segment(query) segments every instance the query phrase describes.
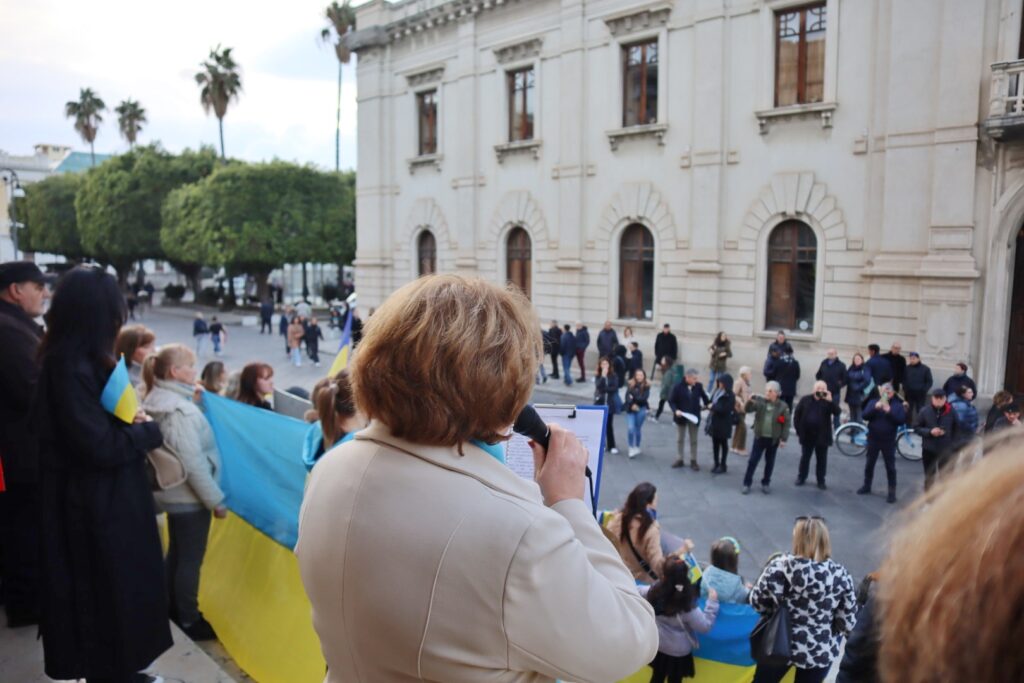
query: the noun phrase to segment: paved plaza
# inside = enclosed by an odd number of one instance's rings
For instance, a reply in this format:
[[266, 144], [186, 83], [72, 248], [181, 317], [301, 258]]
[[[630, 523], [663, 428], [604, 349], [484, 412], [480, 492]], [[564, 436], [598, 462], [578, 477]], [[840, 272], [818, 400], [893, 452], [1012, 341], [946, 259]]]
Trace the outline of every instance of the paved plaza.
[[[699, 448], [700, 472], [669, 467], [675, 458], [676, 430], [666, 411], [659, 423], [645, 424], [643, 454], [631, 460], [625, 456], [627, 431], [624, 417], [618, 416], [614, 427], [622, 454], [605, 456], [598, 507], [608, 509], [620, 506], [635, 483], [648, 480], [659, 488], [659, 520], [664, 528], [696, 541], [698, 559], [707, 560], [711, 542], [724, 535], [734, 536], [742, 543], [741, 572], [750, 581], [771, 552], [789, 549], [793, 519], [796, 515], [815, 514], [825, 516], [832, 533], [834, 555], [857, 579], [875, 568], [883, 553], [888, 526], [895, 512], [921, 490], [923, 478], [920, 464], [897, 458], [900, 505], [886, 504], [884, 464], [877, 463], [874, 496], [858, 496], [853, 492], [861, 485], [864, 457], [848, 458], [832, 448], [829, 455], [828, 491], [819, 491], [812, 483], [801, 488], [794, 487], [799, 455], [795, 434], [778, 455], [770, 495], [764, 495], [757, 485], [747, 497], [739, 493], [747, 459], [730, 453], [728, 474], [711, 476], [711, 439], [701, 433]], [[232, 371], [255, 359], [269, 363], [275, 368], [275, 386], [282, 390], [296, 385], [308, 389], [327, 372], [337, 343], [326, 328], [319, 369], [306, 360], [299, 369], [287, 363], [282, 336], [274, 335], [260, 335], [257, 327], [241, 325], [241, 315], [220, 315], [228, 325], [228, 341], [221, 359]], [[156, 331], [158, 344], [175, 341], [191, 343], [191, 312], [185, 309], [165, 310], [158, 307], [139, 320]], [[533, 400], [544, 403], [590, 403], [593, 388], [576, 384], [571, 389], [552, 379], [537, 389]], [[755, 390], [760, 391], [763, 384], [755, 377]], [[819, 359], [805, 359], [807, 363], [816, 364]]]

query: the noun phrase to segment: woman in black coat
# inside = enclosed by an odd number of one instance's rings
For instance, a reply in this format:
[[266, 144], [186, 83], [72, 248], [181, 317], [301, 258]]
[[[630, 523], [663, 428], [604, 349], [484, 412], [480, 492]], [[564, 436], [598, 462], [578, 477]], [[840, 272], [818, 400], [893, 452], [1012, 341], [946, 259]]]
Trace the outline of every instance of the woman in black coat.
[[735, 405], [736, 399], [733, 390], [733, 379], [730, 374], [722, 372], [717, 376], [716, 385], [712, 393], [708, 429], [713, 444], [714, 464], [711, 474], [723, 474], [727, 472], [727, 466], [726, 462], [729, 449], [728, 444], [735, 422]]
[[825, 480], [827, 472], [827, 452], [833, 441], [832, 427], [834, 416], [838, 414], [839, 409], [832, 399], [832, 395], [824, 381], [818, 379], [815, 383], [813, 393], [802, 398], [798, 403], [793, 416], [793, 424], [798, 436], [802, 451], [796, 485], [803, 486], [808, 476], [810, 461], [812, 454], [816, 457], [816, 476], [818, 488], [823, 490], [827, 489]]
[[612, 361], [607, 357], [602, 357], [599, 362], [595, 386], [595, 405], [607, 405], [606, 436], [606, 448], [613, 454], [619, 453], [616, 444], [614, 430], [614, 415], [618, 412], [619, 406], [618, 389], [620, 385], [616, 374], [612, 367]]
[[138, 673], [171, 646], [163, 562], [154, 504], [145, 466], [146, 453], [162, 443], [159, 427], [141, 412], [130, 425], [104, 411], [99, 398], [115, 364], [112, 353], [114, 339], [125, 318], [125, 303], [114, 278], [99, 269], [78, 267], [66, 274], [57, 287], [47, 318], [48, 329], [40, 350], [41, 369], [34, 409], [34, 426], [40, 438], [42, 555], [41, 588], [41, 625], [46, 673], [50, 678], [126, 683], [153, 679]]

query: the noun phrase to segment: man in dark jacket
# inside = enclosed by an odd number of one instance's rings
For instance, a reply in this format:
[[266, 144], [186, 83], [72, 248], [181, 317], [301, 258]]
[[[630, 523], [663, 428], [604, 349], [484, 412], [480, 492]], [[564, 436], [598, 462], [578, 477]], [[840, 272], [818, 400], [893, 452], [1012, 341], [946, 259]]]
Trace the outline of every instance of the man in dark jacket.
[[709, 405], [710, 400], [702, 385], [698, 380], [699, 372], [692, 368], [686, 371], [683, 382], [679, 382], [674, 388], [670, 397], [669, 401], [677, 428], [677, 458], [671, 467], [676, 468], [682, 467], [684, 463], [684, 446], [688, 439], [690, 446], [690, 467], [695, 471], [699, 471], [697, 455], [698, 427], [700, 423], [701, 408]]
[[827, 458], [828, 449], [833, 443], [832, 418], [838, 414], [839, 409], [825, 381], [819, 380], [815, 382], [813, 394], [801, 398], [793, 415], [793, 426], [796, 431], [802, 450], [796, 486], [804, 486], [808, 475], [811, 455], [814, 454], [816, 461], [816, 480], [819, 489], [826, 490]]
[[597, 342], [597, 348], [600, 358], [606, 357], [611, 358], [619, 344], [617, 334], [613, 328], [611, 321], [606, 321], [602, 330], [598, 333]]
[[841, 409], [840, 404], [841, 389], [847, 385], [847, 367], [839, 358], [835, 348], [828, 348], [827, 357], [822, 362], [814, 379], [824, 381], [836, 407], [833, 417], [833, 431], [839, 427]]
[[554, 379], [560, 379], [559, 368], [560, 342], [562, 331], [558, 325], [557, 321], [551, 320], [551, 326], [546, 333], [545, 344], [545, 351], [550, 355], [552, 363], [552, 370], [551, 377]]
[[636, 371], [644, 368], [643, 363], [643, 355], [639, 348], [639, 343], [634, 341], [630, 343], [629, 373], [631, 379]]
[[924, 405], [929, 392], [933, 385], [933, 378], [930, 368], [921, 362], [919, 354], [915, 352], [910, 352], [907, 365], [904, 372], [903, 382], [904, 394], [909, 407], [909, 419], [912, 424], [916, 423], [916, 417]]
[[773, 379], [779, 383], [781, 388], [781, 394], [780, 398], [792, 409], [795, 396], [797, 392], [797, 386], [800, 375], [800, 364], [790, 355], [783, 355], [776, 367]]
[[865, 364], [869, 369], [872, 379], [879, 388], [883, 384], [893, 382], [893, 372], [892, 367], [888, 360], [880, 355], [880, 347], [876, 344], [870, 344], [868, 348], [869, 352], [869, 357]]
[[891, 383], [885, 383], [879, 387], [880, 396], [869, 400], [862, 415], [868, 423], [867, 456], [863, 486], [856, 492], [860, 495], [866, 495], [871, 493], [874, 470], [880, 453], [883, 457], [887, 475], [888, 487], [887, 503], [896, 503], [896, 484], [895, 451], [898, 428], [905, 422], [906, 417], [903, 403], [896, 395]]
[[665, 358], [678, 359], [678, 341], [676, 337], [672, 332], [669, 323], [664, 323], [662, 332], [658, 333], [655, 340], [654, 349], [655, 362], [651, 372], [651, 379], [653, 380], [656, 370], [661, 367]]
[[907, 358], [901, 354], [902, 348], [900, 342], [894, 341], [889, 351], [881, 356], [889, 363], [892, 370], [893, 377], [892, 382], [895, 390], [898, 394], [903, 386], [907, 364]]
[[581, 322], [576, 322], [575, 347], [575, 354], [580, 370], [580, 377], [576, 379], [581, 382], [586, 382], [585, 359], [585, 353], [590, 343], [590, 336], [587, 327]]
[[9, 262], [0, 265], [0, 347], [4, 353], [4, 361], [0, 365], [0, 480], [7, 487], [0, 486], [0, 575], [3, 579], [4, 602], [9, 628], [37, 624], [39, 610], [37, 589], [39, 540], [38, 507], [39, 494], [37, 441], [29, 426], [31, 400], [38, 377], [37, 352], [42, 330], [33, 320], [42, 315], [49, 295], [43, 274], [35, 264], [28, 262]]
[[770, 344], [767, 355], [772, 356], [773, 352], [777, 353], [780, 357], [786, 355], [792, 356], [794, 352], [792, 345], [787, 340], [785, 331], [779, 329], [775, 341]]
[[939, 388], [932, 391], [930, 404], [922, 409], [913, 423], [915, 432], [922, 437], [922, 460], [925, 476], [925, 490], [929, 489], [944, 461], [954, 444], [957, 437], [957, 421], [955, 412], [949, 404], [944, 391]]
[[264, 334], [264, 329], [268, 335], [273, 333], [272, 319], [274, 310], [274, 305], [271, 299], [269, 297], [264, 299], [260, 306], [260, 335]]
[[565, 324], [559, 345], [562, 361], [563, 377], [564, 383], [568, 386], [573, 384], [573, 380], [571, 376], [571, 364], [574, 357], [576, 357], [576, 338], [569, 324]]

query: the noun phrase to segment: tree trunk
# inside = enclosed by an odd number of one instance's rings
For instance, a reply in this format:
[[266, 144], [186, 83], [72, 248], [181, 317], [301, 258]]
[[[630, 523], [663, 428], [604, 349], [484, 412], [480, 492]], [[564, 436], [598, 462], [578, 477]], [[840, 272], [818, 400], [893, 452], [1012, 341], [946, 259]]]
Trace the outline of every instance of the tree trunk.
[[90, 140], [90, 144], [91, 166], [95, 168], [95, 157], [94, 144], [94, 140]]
[[301, 265], [302, 281], [302, 300], [308, 300], [309, 294], [307, 275], [307, 265], [304, 260]]
[[340, 126], [341, 114], [343, 63], [339, 59], [337, 103], [336, 130], [336, 172], [340, 171]]
[[269, 277], [270, 271], [256, 271], [251, 274], [256, 284], [256, 293], [257, 297], [261, 303], [269, 297]]
[[218, 117], [221, 154], [222, 161], [226, 161], [224, 141], [223, 126], [223, 119], [220, 117]]

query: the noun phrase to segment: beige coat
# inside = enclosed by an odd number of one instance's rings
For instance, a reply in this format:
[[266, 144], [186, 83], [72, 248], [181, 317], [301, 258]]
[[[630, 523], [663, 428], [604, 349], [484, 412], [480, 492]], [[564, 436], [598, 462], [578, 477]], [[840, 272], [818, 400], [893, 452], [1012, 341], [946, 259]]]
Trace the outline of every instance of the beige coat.
[[[648, 564], [657, 576], [661, 576], [663, 570], [665, 559], [661, 545], [661, 537], [660, 526], [656, 521], [652, 523], [645, 534], [643, 539], [638, 539], [640, 520], [635, 518], [630, 523], [630, 538], [636, 551]], [[621, 540], [622, 517], [620, 512], [607, 524], [609, 535], [615, 539], [617, 548], [620, 556], [635, 579], [647, 583], [652, 583], [653, 579], [641, 566], [628, 543]]]
[[742, 377], [738, 377], [734, 383], [733, 389], [736, 400], [736, 410], [741, 413], [745, 411], [746, 403], [750, 400], [752, 393], [750, 386]]
[[385, 683], [411, 681], [466, 682], [616, 681], [643, 667], [657, 652], [658, 636], [652, 608], [638, 593], [631, 576], [582, 500], [569, 500], [545, 508], [537, 484], [522, 479], [481, 449], [467, 444], [461, 457], [455, 448], [419, 446], [394, 437], [378, 422], [325, 455], [314, 470], [303, 503], [297, 552], [303, 582], [313, 607], [313, 620], [328, 666], [327, 683]]
[[302, 324], [296, 320], [288, 326], [287, 335], [288, 344], [290, 349], [297, 349], [301, 347], [301, 343], [305, 333], [305, 330]]

